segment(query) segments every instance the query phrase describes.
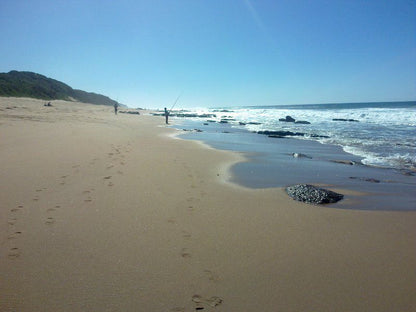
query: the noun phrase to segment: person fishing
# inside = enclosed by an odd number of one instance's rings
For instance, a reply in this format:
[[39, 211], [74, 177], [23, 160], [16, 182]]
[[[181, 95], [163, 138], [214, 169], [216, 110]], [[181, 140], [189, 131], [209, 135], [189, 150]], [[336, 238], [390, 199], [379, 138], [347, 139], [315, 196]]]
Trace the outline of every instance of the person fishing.
[[166, 107], [164, 109], [165, 120], [166, 124], [168, 124], [168, 120], [170, 113], [177, 103], [182, 94], [182, 92], [177, 98], [174, 103], [170, 110], [168, 111]]
[[114, 109], [115, 115], [117, 115], [118, 107], [118, 103], [115, 103], [114, 105]]
[[169, 112], [166, 107], [164, 108], [165, 114], [164, 112], [165, 116], [165, 121], [167, 125], [168, 123]]

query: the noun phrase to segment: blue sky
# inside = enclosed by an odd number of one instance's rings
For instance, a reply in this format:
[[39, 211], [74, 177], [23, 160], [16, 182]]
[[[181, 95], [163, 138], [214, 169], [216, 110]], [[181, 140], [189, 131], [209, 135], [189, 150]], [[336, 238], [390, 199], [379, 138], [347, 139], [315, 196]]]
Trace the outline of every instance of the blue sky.
[[12, 70], [32, 71], [65, 82], [71, 87], [104, 94], [132, 107], [160, 108], [172, 105], [178, 95], [183, 92], [177, 107], [204, 107], [381, 101], [416, 100], [416, 0], [303, 0], [116, 0], [0, 0], [0, 73]]

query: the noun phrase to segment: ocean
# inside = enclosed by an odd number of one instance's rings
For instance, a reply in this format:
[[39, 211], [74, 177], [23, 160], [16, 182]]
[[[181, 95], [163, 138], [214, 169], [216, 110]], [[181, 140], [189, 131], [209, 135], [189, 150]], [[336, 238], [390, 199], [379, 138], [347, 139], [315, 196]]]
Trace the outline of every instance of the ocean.
[[[390, 193], [390, 199], [382, 206], [386, 208], [389, 202], [406, 210], [416, 209], [416, 181], [416, 101], [406, 102], [355, 103], [331, 104], [235, 107], [203, 108], [190, 111], [178, 111], [177, 114], [186, 114], [187, 118], [176, 117], [175, 123], [179, 123], [175, 128], [195, 131], [187, 131], [183, 138], [201, 140], [216, 148], [233, 150], [244, 153], [249, 161], [233, 166], [234, 182], [249, 187], [279, 187], [295, 183], [315, 183], [326, 184], [374, 193]], [[257, 133], [264, 131], [269, 134], [285, 132], [286, 136], [279, 138]], [[398, 195], [408, 199], [397, 205], [395, 199]], [[333, 161], [350, 162], [358, 166], [341, 165]], [[307, 156], [301, 159], [293, 156], [294, 154]], [[372, 179], [378, 183], [367, 183]]]

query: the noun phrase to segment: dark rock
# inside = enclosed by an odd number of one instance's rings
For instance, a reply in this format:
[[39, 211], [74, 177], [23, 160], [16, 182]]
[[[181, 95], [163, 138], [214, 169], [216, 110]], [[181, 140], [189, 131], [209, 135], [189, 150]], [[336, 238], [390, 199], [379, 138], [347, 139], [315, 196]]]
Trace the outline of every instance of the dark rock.
[[243, 122], [239, 122], [239, 125], [245, 125], [247, 124]]
[[207, 122], [213, 123], [217, 122], [214, 120], [207, 120]]
[[414, 168], [413, 170], [409, 169], [400, 169], [399, 172], [404, 175], [407, 176], [414, 176], [416, 175], [416, 171]]
[[380, 180], [375, 179], [373, 178], [357, 177], [348, 177], [351, 179], [361, 180], [362, 181], [374, 183], [380, 183]]
[[253, 125], [260, 125], [263, 123], [257, 122], [249, 122], [246, 124]]
[[329, 136], [323, 135], [311, 134], [308, 136], [315, 138], [329, 138]]
[[295, 124], [312, 124], [310, 122], [306, 121], [296, 121]]
[[352, 122], [359, 122], [358, 120], [352, 119], [335, 118], [331, 120], [335, 121], [339, 121]]
[[277, 136], [281, 137], [290, 136], [304, 136], [305, 134], [303, 133], [287, 131], [270, 131], [267, 130], [263, 131], [259, 131], [256, 133], [271, 136]]
[[234, 112], [232, 110], [228, 110], [224, 109], [220, 110], [216, 109], [218, 110], [213, 110], [213, 112]]
[[308, 203], [313, 204], [322, 204], [335, 203], [342, 199], [343, 199], [344, 195], [328, 190], [316, 187], [312, 185], [304, 184], [297, 184], [299, 185], [290, 186], [286, 188], [287, 194], [292, 198], [299, 201]]
[[220, 123], [228, 123], [228, 120], [221, 120]]
[[347, 160], [329, 160], [332, 162], [340, 164], [350, 165], [354, 165], [357, 164], [353, 161]]
[[[182, 113], [172, 114], [171, 112], [170, 116], [176, 117], [189, 118], [214, 118], [217, 116], [214, 114], [202, 114], [186, 113]], [[161, 113], [161, 115], [164, 115], [164, 113]]]
[[203, 125], [209, 125], [209, 123], [203, 123]]
[[286, 118], [282, 118], [278, 120], [280, 121], [287, 122], [295, 122], [295, 119], [290, 116], [286, 116]]
[[119, 113], [131, 114], [140, 115], [140, 112], [138, 111], [119, 111]]

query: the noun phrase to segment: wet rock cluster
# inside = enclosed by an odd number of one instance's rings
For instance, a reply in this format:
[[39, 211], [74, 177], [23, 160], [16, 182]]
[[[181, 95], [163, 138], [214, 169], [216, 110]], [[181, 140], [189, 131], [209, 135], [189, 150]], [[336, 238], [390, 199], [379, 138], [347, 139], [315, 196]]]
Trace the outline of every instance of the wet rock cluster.
[[280, 118], [279, 121], [284, 122], [292, 122], [298, 124], [310, 124], [310, 122], [308, 121], [296, 121], [293, 117], [289, 116], [284, 117], [286, 118]]
[[[263, 131], [259, 131], [256, 133], [266, 135], [272, 138], [283, 138], [289, 136], [305, 136], [306, 134], [302, 132], [281, 131], [270, 131], [267, 130]], [[308, 135], [311, 137], [324, 138], [329, 138], [328, 136], [312, 134]]]
[[322, 204], [335, 203], [342, 199], [343, 199], [344, 195], [328, 190], [321, 188], [316, 187], [312, 185], [304, 184], [298, 184], [296, 185], [290, 186], [286, 188], [286, 191], [289, 196], [295, 200], [312, 204]]
[[119, 111], [119, 113], [130, 114], [136, 115], [140, 115], [140, 112], [138, 111]]
[[335, 118], [331, 120], [336, 121], [352, 122], [359, 122], [358, 120], [352, 119], [336, 118]]

